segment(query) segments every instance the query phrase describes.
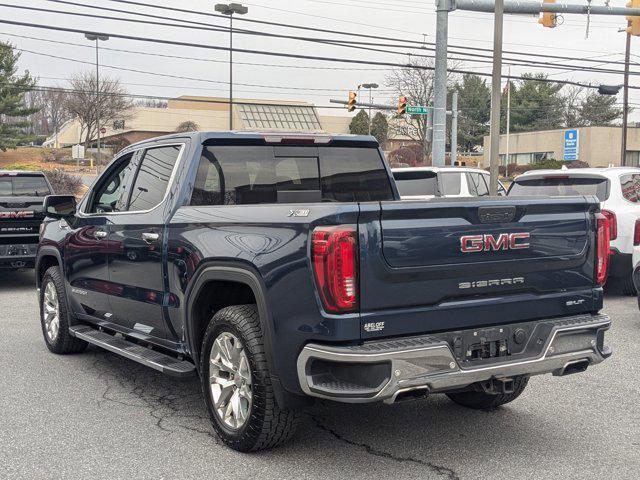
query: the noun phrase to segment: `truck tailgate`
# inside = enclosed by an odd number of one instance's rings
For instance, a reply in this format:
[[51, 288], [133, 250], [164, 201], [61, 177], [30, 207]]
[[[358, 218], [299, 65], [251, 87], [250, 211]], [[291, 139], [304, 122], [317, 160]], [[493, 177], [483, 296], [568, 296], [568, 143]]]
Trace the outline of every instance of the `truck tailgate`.
[[[598, 208], [597, 200], [583, 197], [552, 198], [447, 199], [421, 202], [381, 202], [379, 209], [363, 208], [361, 216], [361, 308], [363, 323], [363, 336], [390, 335], [444, 330], [579, 313], [593, 309], [594, 267], [594, 229], [592, 212]], [[363, 235], [380, 241], [363, 241]]]

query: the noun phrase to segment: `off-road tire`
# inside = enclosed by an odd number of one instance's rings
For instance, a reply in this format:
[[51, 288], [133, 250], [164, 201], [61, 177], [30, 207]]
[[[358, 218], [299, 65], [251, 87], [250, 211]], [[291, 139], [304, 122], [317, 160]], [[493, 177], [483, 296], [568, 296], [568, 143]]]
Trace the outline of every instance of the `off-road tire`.
[[[220, 439], [227, 445], [237, 451], [248, 452], [271, 448], [279, 445], [290, 439], [295, 432], [300, 416], [296, 410], [281, 410], [276, 402], [267, 363], [259, 315], [255, 304], [234, 306], [223, 308], [213, 316], [204, 334], [201, 350], [200, 369], [201, 382], [205, 401], [212, 424]], [[223, 332], [230, 332], [242, 342], [249, 361], [252, 381], [252, 404], [249, 416], [243, 426], [236, 430], [229, 429], [219, 418], [214, 409], [209, 378], [210, 353], [214, 340]]]
[[[52, 352], [58, 354], [65, 354], [80, 353], [86, 349], [88, 343], [72, 336], [69, 331], [71, 316], [66, 297], [64, 282], [59, 267], [53, 266], [46, 270], [42, 280], [39, 294], [40, 316], [40, 321], [46, 346]], [[45, 289], [48, 283], [52, 283], [56, 291], [59, 305], [59, 325], [56, 337], [52, 340], [47, 336], [43, 313]]]
[[447, 396], [454, 402], [458, 404], [472, 409], [485, 410], [493, 409], [505, 404], [510, 403], [521, 395], [528, 383], [530, 377], [522, 376], [514, 377], [514, 389], [513, 393], [497, 395], [474, 391], [464, 392], [448, 393]]

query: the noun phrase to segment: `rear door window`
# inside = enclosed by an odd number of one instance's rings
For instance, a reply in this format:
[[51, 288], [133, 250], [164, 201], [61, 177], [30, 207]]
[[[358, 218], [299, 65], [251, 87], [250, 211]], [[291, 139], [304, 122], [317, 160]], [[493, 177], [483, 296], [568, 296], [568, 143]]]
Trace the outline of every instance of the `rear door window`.
[[572, 177], [550, 176], [545, 178], [530, 179], [522, 178], [513, 183], [509, 191], [508, 196], [595, 196], [601, 201], [605, 201], [608, 196], [608, 180], [605, 178]]
[[470, 194], [473, 196], [485, 196], [489, 195], [489, 190], [483, 175], [479, 173], [467, 173], [467, 180], [469, 188]]
[[620, 180], [623, 197], [628, 201], [634, 203], [640, 203], [640, 174], [625, 174], [620, 177]]
[[314, 148], [312, 156], [290, 156], [274, 157], [274, 148], [269, 146], [239, 146], [204, 146], [190, 205], [220, 205], [278, 203], [278, 192], [297, 191], [315, 191], [320, 193], [322, 200], [339, 202], [385, 200], [394, 199], [388, 177], [378, 150], [369, 148], [346, 148], [332, 147]]
[[437, 174], [432, 171], [409, 170], [405, 171], [400, 170], [392, 172], [400, 195], [404, 197], [415, 196], [435, 196], [439, 194], [438, 189], [438, 185]]

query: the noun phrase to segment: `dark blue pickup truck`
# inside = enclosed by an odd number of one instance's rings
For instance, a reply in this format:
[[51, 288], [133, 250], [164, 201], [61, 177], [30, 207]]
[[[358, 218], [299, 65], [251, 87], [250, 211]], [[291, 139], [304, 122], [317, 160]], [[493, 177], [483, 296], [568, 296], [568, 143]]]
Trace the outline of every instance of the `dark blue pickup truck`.
[[400, 201], [390, 170], [372, 137], [238, 133], [193, 133], [164, 137], [130, 146], [118, 155], [77, 206], [72, 196], [48, 196], [45, 202], [46, 221], [41, 236], [36, 265], [43, 333], [48, 348], [57, 354], [79, 352], [91, 343], [173, 376], [199, 375], [213, 426], [225, 444], [246, 452], [276, 445], [292, 436], [301, 409], [319, 398], [343, 402], [393, 402], [441, 392], [468, 408], [493, 408], [518, 398], [532, 375], [548, 373], [561, 376], [581, 372], [612, 354], [603, 337], [611, 322], [601, 311], [608, 258], [608, 226], [595, 198], [473, 198]]

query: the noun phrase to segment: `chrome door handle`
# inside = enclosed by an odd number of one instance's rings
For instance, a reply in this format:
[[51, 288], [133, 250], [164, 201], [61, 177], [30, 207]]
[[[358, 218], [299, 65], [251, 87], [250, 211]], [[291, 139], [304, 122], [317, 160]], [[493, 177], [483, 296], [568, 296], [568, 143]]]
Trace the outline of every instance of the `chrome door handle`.
[[103, 230], [96, 230], [93, 234], [94, 237], [99, 240], [106, 238], [108, 236], [108, 232]]
[[150, 244], [154, 243], [159, 239], [159, 235], [158, 233], [150, 232], [145, 232], [141, 234], [143, 241], [148, 244]]

